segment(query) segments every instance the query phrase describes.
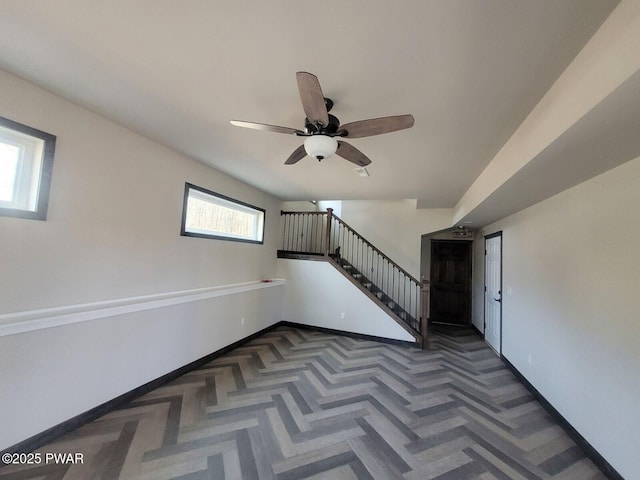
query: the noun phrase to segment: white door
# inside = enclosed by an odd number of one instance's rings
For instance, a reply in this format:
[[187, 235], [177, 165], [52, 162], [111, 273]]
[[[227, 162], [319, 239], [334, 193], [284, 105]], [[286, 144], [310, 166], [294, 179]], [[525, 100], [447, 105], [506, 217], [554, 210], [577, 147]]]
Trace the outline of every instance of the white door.
[[496, 352], [501, 353], [501, 324], [502, 310], [501, 306], [502, 298], [502, 285], [501, 276], [502, 272], [501, 263], [502, 260], [501, 233], [494, 236], [485, 237], [485, 306], [484, 310], [485, 314], [485, 340]]

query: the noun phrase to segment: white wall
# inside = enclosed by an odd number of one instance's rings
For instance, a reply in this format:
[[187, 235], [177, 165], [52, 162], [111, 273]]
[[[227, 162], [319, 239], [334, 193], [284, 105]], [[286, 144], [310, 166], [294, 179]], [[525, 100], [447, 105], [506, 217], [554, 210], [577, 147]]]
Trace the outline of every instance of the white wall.
[[[281, 201], [182, 155], [15, 77], [0, 71], [0, 115], [58, 136], [47, 221], [0, 217], [0, 315], [18, 312], [260, 280], [275, 276]], [[282, 286], [207, 300], [0, 337], [0, 409], [1, 415], [0, 450], [256, 331], [280, 319]], [[179, 236], [184, 182], [190, 182], [266, 209], [265, 244], [259, 245], [184, 237]], [[241, 316], [246, 316], [245, 326], [238, 325]]]
[[417, 279], [420, 277], [421, 245], [421, 235], [451, 227], [452, 209], [416, 209], [416, 200], [359, 201], [355, 200], [343, 200], [341, 218], [359, 233]]
[[333, 208], [333, 214], [341, 218], [342, 212], [342, 201], [339, 200], [335, 201], [330, 201], [324, 200], [322, 201], [318, 201], [318, 211], [325, 211], [329, 208]]
[[636, 0], [622, 0], [581, 51], [555, 82], [540, 101], [461, 198], [456, 206], [453, 218], [456, 223], [471, 212], [503, 185], [506, 181], [539, 155], [545, 149], [566, 132], [640, 69], [640, 56], [636, 54], [640, 41], [640, 3]]
[[[0, 431], [0, 450], [21, 441], [178, 368], [250, 335], [279, 321], [283, 298], [283, 285], [242, 293], [137, 312], [19, 334], [0, 337], [0, 383], [2, 390], [0, 401], [2, 424]], [[245, 319], [244, 325], [239, 321]]]
[[[566, 419], [626, 478], [635, 478], [640, 470], [640, 458], [637, 454], [637, 433], [640, 429], [638, 402], [640, 395], [640, 255], [638, 249], [640, 234], [640, 157], [483, 229], [480, 236], [503, 230], [503, 354]], [[476, 305], [481, 303], [483, 274], [476, 275], [475, 288]], [[475, 308], [474, 324], [481, 322], [482, 309]], [[476, 267], [482, 270], [483, 264], [477, 258]], [[482, 255], [483, 251], [478, 247], [475, 254]]]
[[[322, 261], [308, 261], [289, 259], [278, 259], [278, 275], [286, 279], [283, 320], [315, 326], [413, 342], [416, 340], [330, 264]], [[343, 311], [346, 318], [341, 318]]]
[[318, 209], [317, 206], [309, 201], [286, 201], [282, 203], [282, 211], [304, 212], [315, 211]]

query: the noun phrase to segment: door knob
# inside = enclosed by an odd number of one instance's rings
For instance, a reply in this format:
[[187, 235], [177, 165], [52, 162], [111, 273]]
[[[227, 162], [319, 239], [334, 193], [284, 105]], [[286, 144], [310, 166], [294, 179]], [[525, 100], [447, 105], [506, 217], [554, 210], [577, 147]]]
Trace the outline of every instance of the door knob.
[[494, 301], [496, 301], [500, 303], [501, 303], [501, 299], [495, 298], [494, 297]]

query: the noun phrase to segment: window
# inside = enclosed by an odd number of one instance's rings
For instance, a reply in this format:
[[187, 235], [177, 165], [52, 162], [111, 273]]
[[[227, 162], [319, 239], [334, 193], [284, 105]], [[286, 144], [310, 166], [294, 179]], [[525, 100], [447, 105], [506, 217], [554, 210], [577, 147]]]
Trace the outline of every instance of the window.
[[4, 118], [0, 117], [0, 215], [42, 220], [46, 220], [50, 185], [56, 137], [46, 133]]
[[233, 199], [188, 183], [186, 183], [184, 198], [181, 235], [255, 243], [263, 244], [265, 210]]

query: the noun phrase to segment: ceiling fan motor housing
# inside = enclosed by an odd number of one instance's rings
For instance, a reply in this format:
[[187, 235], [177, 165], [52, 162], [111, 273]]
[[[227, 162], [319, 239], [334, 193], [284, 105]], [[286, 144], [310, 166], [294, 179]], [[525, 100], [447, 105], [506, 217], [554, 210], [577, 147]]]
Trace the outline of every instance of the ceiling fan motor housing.
[[305, 128], [306, 132], [313, 135], [316, 134], [328, 135], [332, 136], [337, 134], [340, 123], [338, 118], [333, 115], [328, 114], [329, 123], [325, 126], [315, 124], [309, 121], [308, 118], [305, 118]]

